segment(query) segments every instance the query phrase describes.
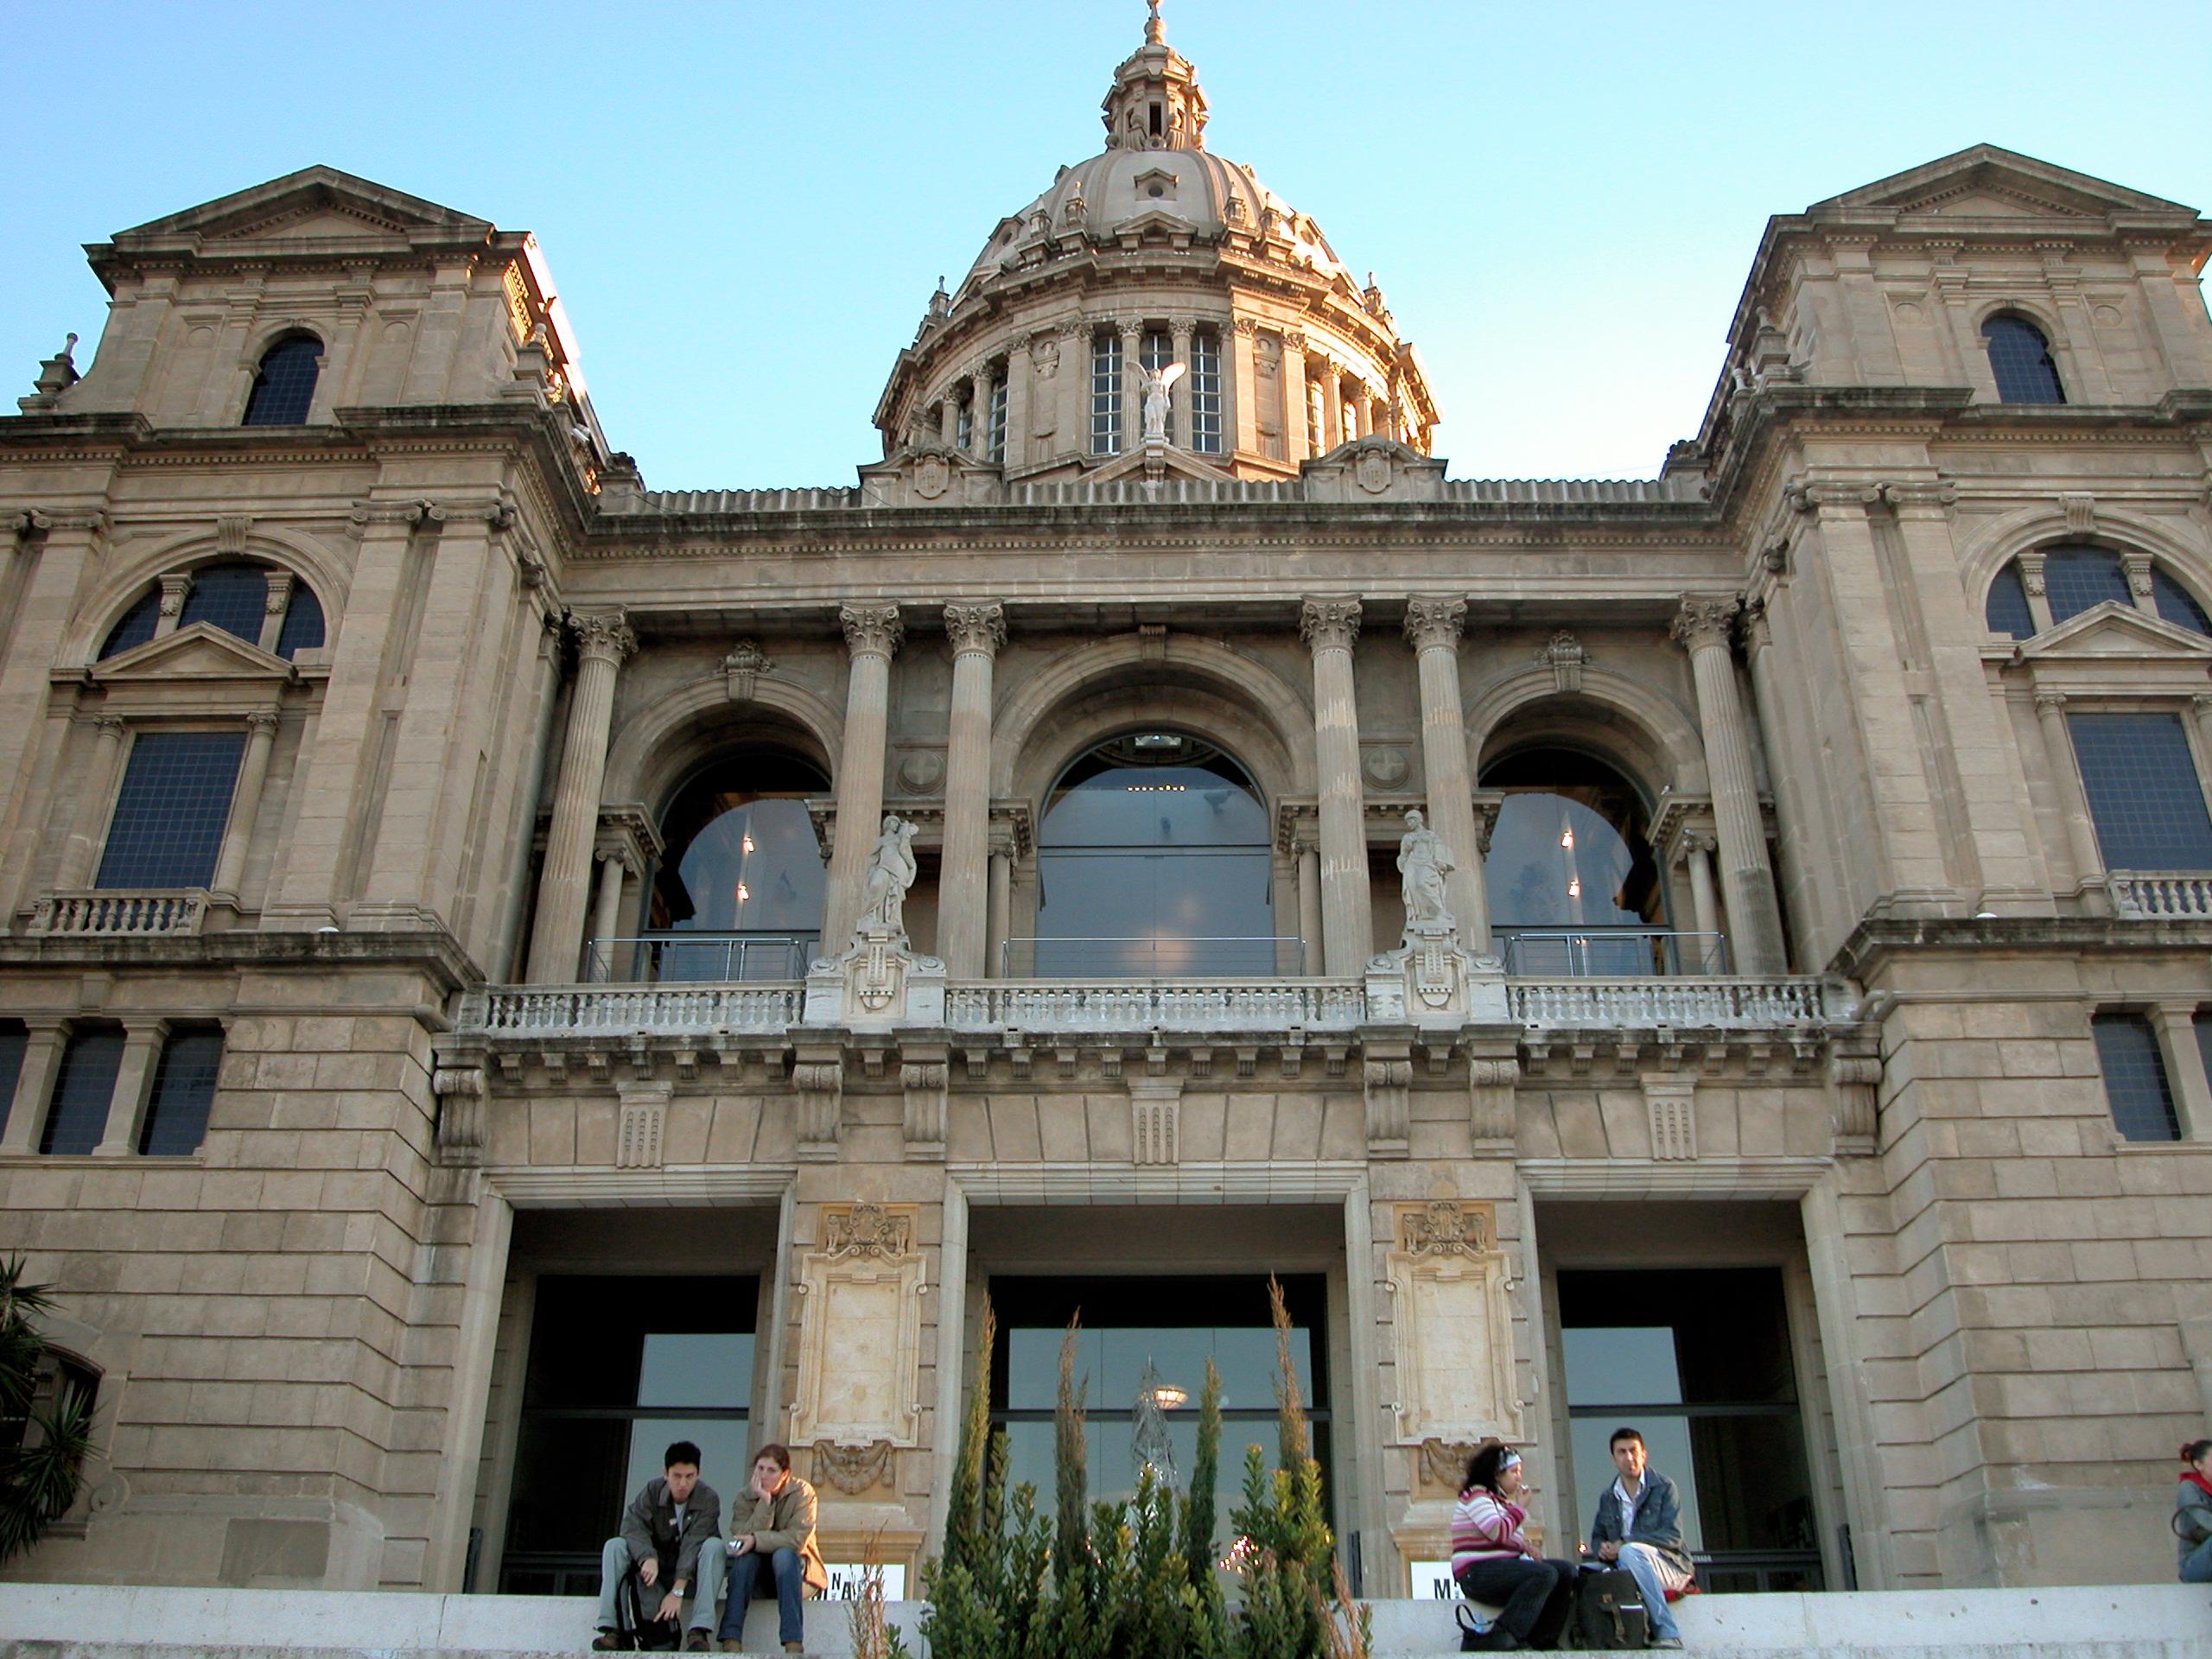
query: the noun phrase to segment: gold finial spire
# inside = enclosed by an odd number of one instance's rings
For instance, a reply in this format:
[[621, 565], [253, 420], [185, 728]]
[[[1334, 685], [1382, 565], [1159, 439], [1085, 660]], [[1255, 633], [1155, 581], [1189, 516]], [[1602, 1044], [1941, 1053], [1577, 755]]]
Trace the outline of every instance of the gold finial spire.
[[1161, 0], [1147, 0], [1148, 15], [1145, 29], [1145, 41], [1147, 45], [1160, 45], [1165, 43], [1165, 30], [1160, 11]]

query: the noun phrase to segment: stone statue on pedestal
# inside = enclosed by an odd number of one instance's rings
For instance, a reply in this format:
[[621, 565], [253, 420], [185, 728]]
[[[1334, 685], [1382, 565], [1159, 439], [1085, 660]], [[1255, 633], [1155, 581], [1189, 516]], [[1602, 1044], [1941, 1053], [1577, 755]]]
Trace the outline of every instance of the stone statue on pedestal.
[[1452, 933], [1456, 939], [1456, 921], [1448, 910], [1446, 877], [1457, 867], [1447, 844], [1440, 835], [1426, 827], [1422, 812], [1410, 808], [1405, 814], [1406, 832], [1402, 840], [1396, 864], [1400, 872], [1405, 918], [1408, 932], [1436, 929]]
[[902, 904], [918, 874], [912, 845], [916, 826], [892, 814], [884, 816], [881, 832], [872, 850], [864, 882], [861, 915], [856, 928], [856, 939], [873, 932], [905, 937]]
[[1170, 364], [1162, 371], [1144, 370], [1142, 381], [1143, 400], [1142, 405], [1143, 440], [1147, 444], [1166, 442], [1171, 388], [1185, 372], [1185, 365]]

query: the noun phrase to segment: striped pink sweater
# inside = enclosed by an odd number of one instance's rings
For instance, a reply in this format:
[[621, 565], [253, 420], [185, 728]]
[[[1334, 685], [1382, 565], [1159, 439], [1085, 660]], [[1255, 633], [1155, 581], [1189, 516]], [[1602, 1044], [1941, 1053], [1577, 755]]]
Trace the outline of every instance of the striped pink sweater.
[[1455, 1576], [1473, 1562], [1488, 1560], [1508, 1560], [1534, 1555], [1522, 1531], [1526, 1510], [1485, 1488], [1477, 1487], [1462, 1491], [1451, 1522], [1452, 1570]]

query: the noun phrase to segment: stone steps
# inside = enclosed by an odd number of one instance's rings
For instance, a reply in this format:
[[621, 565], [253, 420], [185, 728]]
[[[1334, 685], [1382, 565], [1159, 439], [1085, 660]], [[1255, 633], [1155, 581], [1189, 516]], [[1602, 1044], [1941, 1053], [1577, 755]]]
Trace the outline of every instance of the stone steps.
[[[0, 1583], [0, 1659], [174, 1659], [221, 1654], [227, 1659], [338, 1659], [409, 1654], [455, 1659], [586, 1651], [594, 1604], [580, 1599]], [[2212, 1659], [2212, 1588], [2166, 1585], [1691, 1598], [1675, 1609], [1688, 1649], [1722, 1659]], [[1457, 1631], [1447, 1602], [1398, 1600], [1372, 1603], [1374, 1653], [1381, 1659], [1457, 1654]], [[853, 1650], [846, 1605], [810, 1601], [806, 1623], [808, 1654], [845, 1659]], [[748, 1652], [778, 1653], [774, 1605], [757, 1602], [746, 1624]], [[899, 1602], [888, 1611], [919, 1659], [921, 1602]]]

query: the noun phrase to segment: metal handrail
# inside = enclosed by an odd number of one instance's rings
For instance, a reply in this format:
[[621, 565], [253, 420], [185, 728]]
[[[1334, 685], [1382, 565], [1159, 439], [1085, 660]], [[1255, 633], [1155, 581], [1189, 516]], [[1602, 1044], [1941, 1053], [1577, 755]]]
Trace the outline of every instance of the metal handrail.
[[818, 933], [766, 933], [665, 931], [628, 937], [593, 938], [586, 944], [584, 975], [587, 983], [613, 983], [619, 965], [623, 981], [634, 983], [756, 982], [803, 979], [819, 945]]
[[1508, 976], [1532, 977], [1726, 976], [1731, 973], [1729, 942], [1723, 933], [1646, 927], [1597, 927], [1577, 929], [1535, 929], [1498, 927], [1492, 930], [1503, 950]]
[[1304, 942], [1296, 937], [1239, 936], [1032, 936], [1006, 939], [1001, 946], [1001, 978], [1127, 978], [1299, 977], [1305, 970]]

